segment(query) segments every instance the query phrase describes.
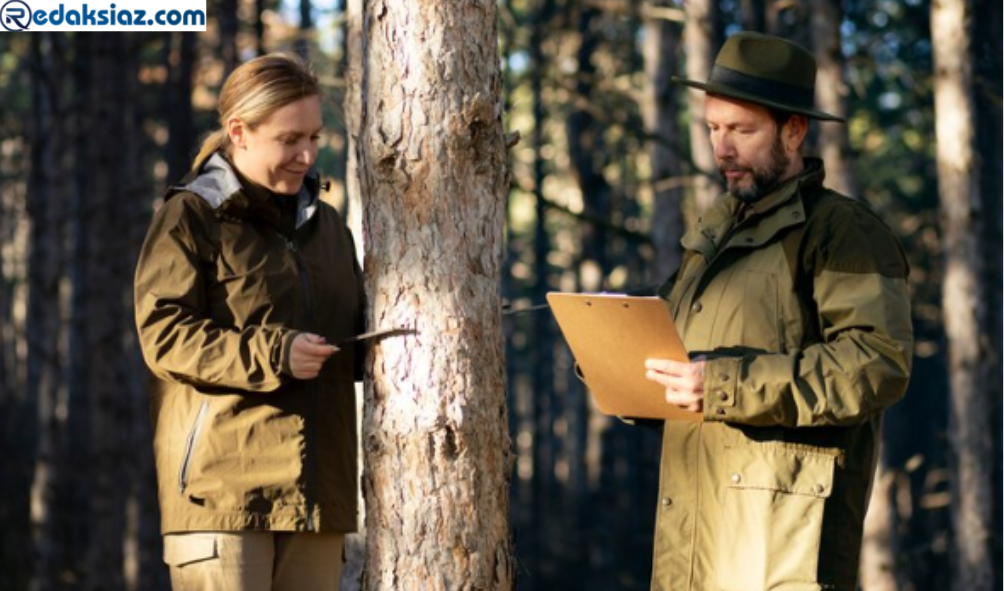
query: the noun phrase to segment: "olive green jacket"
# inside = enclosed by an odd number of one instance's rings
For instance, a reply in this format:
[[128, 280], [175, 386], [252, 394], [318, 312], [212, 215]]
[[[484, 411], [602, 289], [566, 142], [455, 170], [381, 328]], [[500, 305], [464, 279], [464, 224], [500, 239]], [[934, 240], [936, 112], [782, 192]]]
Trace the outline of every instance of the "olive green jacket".
[[855, 589], [863, 522], [878, 452], [882, 411], [905, 394], [911, 364], [912, 335], [905, 254], [888, 228], [863, 205], [824, 188], [822, 162], [806, 158], [806, 171], [749, 207], [729, 195], [718, 200], [681, 241], [686, 250], [679, 272], [661, 289], [690, 354], [706, 358], [704, 423], [665, 422], [654, 556], [653, 589], [665, 591], [803, 591]]
[[318, 179], [309, 176], [298, 197], [279, 197], [241, 178], [218, 153], [186, 185], [174, 188], [153, 218], [138, 263], [135, 279], [135, 316], [143, 355], [155, 378], [152, 390], [151, 413], [163, 533], [198, 530], [355, 531], [357, 519], [356, 419], [353, 381], [358, 353], [350, 346], [330, 357], [316, 380], [293, 379], [288, 368], [288, 348], [299, 330], [317, 333], [334, 342], [362, 331], [363, 294], [351, 236], [336, 210], [318, 199]]

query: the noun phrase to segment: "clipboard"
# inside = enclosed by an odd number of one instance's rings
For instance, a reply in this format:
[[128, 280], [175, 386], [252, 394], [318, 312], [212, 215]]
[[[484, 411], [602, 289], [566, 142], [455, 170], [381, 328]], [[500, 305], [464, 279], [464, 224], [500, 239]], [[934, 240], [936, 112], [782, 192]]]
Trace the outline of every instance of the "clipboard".
[[688, 361], [687, 352], [677, 332], [665, 303], [657, 297], [639, 297], [614, 294], [579, 294], [552, 292], [546, 295], [550, 307], [581, 371], [582, 377], [602, 413], [621, 417], [682, 420], [697, 422], [702, 421], [702, 414], [681, 409], [665, 402], [665, 388], [645, 378], [645, 359], [660, 358]]

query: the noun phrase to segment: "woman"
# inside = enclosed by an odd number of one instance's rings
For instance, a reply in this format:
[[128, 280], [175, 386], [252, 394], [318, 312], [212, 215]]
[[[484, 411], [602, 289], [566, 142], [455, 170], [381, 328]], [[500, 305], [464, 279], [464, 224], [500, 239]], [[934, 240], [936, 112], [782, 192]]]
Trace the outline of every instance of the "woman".
[[165, 558], [175, 589], [307, 590], [336, 589], [341, 568], [343, 535], [356, 529], [357, 493], [355, 406], [353, 384], [360, 353], [330, 344], [362, 331], [363, 293], [351, 235], [336, 211], [318, 199], [319, 181], [313, 170], [322, 123], [320, 88], [308, 67], [291, 56], [267, 55], [242, 64], [226, 80], [219, 99], [220, 128], [206, 139], [187, 178], [168, 192], [163, 206], [156, 212], [140, 255], [135, 282], [136, 320], [144, 357], [157, 378], [151, 404]]

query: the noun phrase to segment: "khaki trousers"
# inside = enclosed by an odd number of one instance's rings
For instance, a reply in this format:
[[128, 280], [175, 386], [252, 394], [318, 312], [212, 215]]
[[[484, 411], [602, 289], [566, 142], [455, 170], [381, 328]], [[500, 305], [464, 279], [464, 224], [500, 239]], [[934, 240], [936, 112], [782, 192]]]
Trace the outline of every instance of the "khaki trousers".
[[169, 566], [173, 591], [337, 591], [342, 570], [344, 535], [326, 533], [256, 532], [189, 532], [164, 535], [164, 560]]

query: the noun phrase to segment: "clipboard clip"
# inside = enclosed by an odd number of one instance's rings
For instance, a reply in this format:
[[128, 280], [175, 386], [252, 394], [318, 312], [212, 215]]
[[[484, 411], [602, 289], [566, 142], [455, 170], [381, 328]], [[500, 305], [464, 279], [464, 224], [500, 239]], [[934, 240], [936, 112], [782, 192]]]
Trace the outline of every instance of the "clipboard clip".
[[[515, 308], [510, 302], [502, 305], [502, 316], [509, 316], [526, 313], [533, 312], [550, 308], [550, 304], [546, 303], [532, 305], [525, 307]], [[654, 296], [658, 294], [659, 284], [654, 284], [626, 291], [622, 293], [618, 292], [618, 295], [622, 295], [639, 297], [646, 296]], [[600, 292], [601, 295], [609, 292]]]

